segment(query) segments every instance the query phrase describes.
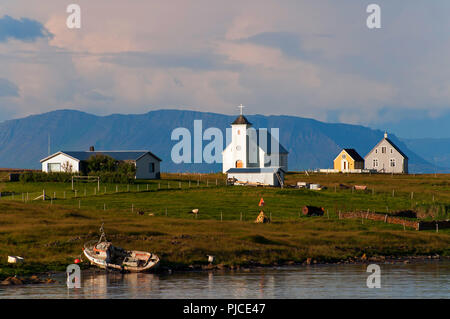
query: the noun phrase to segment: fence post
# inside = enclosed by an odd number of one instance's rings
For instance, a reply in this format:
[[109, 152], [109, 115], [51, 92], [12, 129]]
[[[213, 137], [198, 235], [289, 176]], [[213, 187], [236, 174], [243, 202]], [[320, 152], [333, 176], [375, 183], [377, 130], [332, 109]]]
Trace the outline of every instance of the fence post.
[[165, 208], [165, 214], [167, 218], [168, 215], [167, 208]]
[[438, 223], [436, 223], [436, 231], [438, 234], [439, 230]]
[[129, 186], [131, 185], [127, 184], [127, 192], [129, 192]]
[[118, 185], [116, 185], [116, 194], [118, 191]]
[[221, 223], [223, 220], [223, 214], [221, 210]]
[[104, 202], [104, 212], [106, 209], [106, 204]]
[[392, 193], [392, 197], [395, 197], [395, 190], [393, 188]]
[[43, 189], [43, 201], [45, 201], [45, 189]]
[[77, 190], [75, 190], [75, 197], [77, 197]]
[[81, 200], [79, 200], [79, 207], [78, 207], [80, 210], [81, 206]]
[[[64, 191], [63, 195], [64, 193], [63, 198], [66, 199], [66, 191]], [[27, 196], [28, 198], [28, 194], [27, 192]]]
[[240, 221], [242, 221], [242, 212], [240, 212]]
[[191, 186], [191, 181], [189, 179], [189, 189]]
[[86, 198], [86, 187], [84, 190], [84, 195]]

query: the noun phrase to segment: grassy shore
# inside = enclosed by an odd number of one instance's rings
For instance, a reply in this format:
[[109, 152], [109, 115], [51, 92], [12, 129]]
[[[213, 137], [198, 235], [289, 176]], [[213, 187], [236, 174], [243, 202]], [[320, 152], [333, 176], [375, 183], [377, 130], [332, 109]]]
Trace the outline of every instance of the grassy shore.
[[[402, 226], [367, 220], [338, 220], [338, 211], [367, 210], [389, 213], [396, 210], [417, 209], [429, 205], [450, 205], [450, 190], [449, 175], [400, 175], [288, 174], [287, 184], [303, 181], [320, 183], [327, 186], [326, 190], [319, 191], [233, 186], [224, 186], [224, 177], [220, 174], [195, 175], [181, 174], [164, 174], [161, 181], [141, 181], [133, 185], [100, 185], [100, 191], [92, 184], [75, 184], [76, 194], [69, 183], [30, 183], [10, 182], [0, 183], [0, 189], [4, 194], [0, 200], [0, 278], [15, 274], [24, 275], [53, 270], [62, 270], [80, 255], [84, 242], [98, 237], [99, 226], [104, 222], [107, 234], [114, 244], [125, 248], [152, 251], [161, 256], [163, 267], [185, 268], [191, 265], [207, 265], [207, 254], [216, 255], [216, 263], [230, 266], [267, 265], [304, 262], [309, 258], [318, 262], [333, 262], [375, 256], [450, 255], [450, 230], [426, 231], [404, 230]], [[304, 205], [323, 206], [328, 213], [322, 217], [302, 217], [299, 212]], [[259, 211], [258, 202], [262, 196], [265, 202], [264, 212], [273, 218], [271, 224], [258, 225], [253, 223]], [[21, 267], [6, 264], [7, 255], [20, 255], [26, 259]], [[339, 188], [339, 184], [352, 185], [367, 185], [369, 190], [365, 192]], [[45, 190], [52, 200], [32, 200]], [[200, 209], [197, 217], [188, 213], [194, 208]]]

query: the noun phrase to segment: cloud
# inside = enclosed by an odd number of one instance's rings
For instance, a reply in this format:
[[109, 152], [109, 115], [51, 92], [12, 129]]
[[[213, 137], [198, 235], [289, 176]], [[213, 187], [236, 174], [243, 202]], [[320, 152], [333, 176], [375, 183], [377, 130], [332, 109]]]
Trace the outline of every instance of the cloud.
[[[406, 5], [386, 0], [376, 2], [382, 7], [382, 30], [369, 30], [366, 26], [366, 4], [356, 1], [304, 1], [246, 0], [235, 3], [220, 1], [198, 0], [195, 5], [185, 1], [157, 1], [79, 0], [82, 11], [82, 28], [78, 30], [67, 29], [65, 22], [68, 15], [59, 0], [28, 1], [24, 0], [7, 0], [1, 10], [9, 14], [0, 19], [0, 26], [6, 23], [22, 26], [12, 30], [0, 27], [0, 78], [4, 78], [20, 87], [20, 96], [15, 95], [8, 105], [16, 117], [61, 108], [72, 108], [104, 115], [123, 111], [141, 113], [154, 109], [169, 107], [226, 113], [236, 112], [236, 105], [243, 103], [249, 113], [298, 115], [322, 120], [381, 125], [392, 117], [401, 120], [410, 112], [424, 110], [424, 117], [440, 116], [435, 110], [450, 110], [450, 76], [446, 65], [450, 65], [450, 33], [444, 31], [450, 29], [450, 21], [444, 13], [450, 11], [450, 2], [430, 3], [412, 0]], [[393, 110], [387, 115], [383, 109]], [[10, 16], [28, 18], [15, 19]]]
[[7, 15], [2, 17], [4, 18], [0, 18], [0, 42], [5, 42], [9, 39], [15, 39], [25, 41], [33, 41], [38, 38], [51, 38], [51, 35], [40, 22], [27, 18], [15, 19]]
[[236, 69], [239, 65], [231, 63], [227, 63], [227, 57], [211, 53], [183, 54], [163, 53], [139, 52], [120, 52], [122, 53], [105, 54], [100, 60], [101, 62], [110, 63], [133, 68], [140, 68], [144, 67], [149, 68], [186, 68], [195, 70], [230, 69]]
[[0, 97], [19, 97], [19, 88], [13, 83], [6, 79], [0, 78]]

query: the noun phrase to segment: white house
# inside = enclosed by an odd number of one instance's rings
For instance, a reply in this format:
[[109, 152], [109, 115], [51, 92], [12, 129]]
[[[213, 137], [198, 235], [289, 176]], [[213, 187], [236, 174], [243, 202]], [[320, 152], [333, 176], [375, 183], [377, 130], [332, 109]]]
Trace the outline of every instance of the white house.
[[402, 152], [388, 137], [387, 131], [385, 132], [384, 137], [365, 157], [365, 168], [368, 169], [375, 170], [380, 173], [408, 173], [408, 159], [407, 155]]
[[106, 155], [118, 161], [122, 161], [134, 163], [136, 167], [136, 179], [160, 179], [160, 163], [162, 160], [149, 151], [144, 150], [138, 151], [94, 151], [92, 146], [90, 151], [60, 151], [41, 160], [42, 168], [42, 172], [78, 172], [83, 171], [83, 166], [90, 157], [94, 155]]
[[252, 124], [243, 116], [241, 107], [241, 113], [232, 124], [232, 136], [231, 143], [226, 147], [222, 153], [223, 163], [223, 173], [227, 173], [228, 178], [234, 178], [242, 182], [258, 183], [279, 186], [284, 184], [284, 174], [287, 170], [288, 166], [288, 152], [271, 133], [266, 130], [252, 128]]

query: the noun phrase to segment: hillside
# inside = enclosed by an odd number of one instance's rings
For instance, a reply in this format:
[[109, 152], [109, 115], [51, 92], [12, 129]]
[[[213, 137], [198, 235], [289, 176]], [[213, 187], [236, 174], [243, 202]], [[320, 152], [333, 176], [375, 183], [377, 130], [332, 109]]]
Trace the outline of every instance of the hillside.
[[[171, 149], [176, 142], [170, 139], [172, 130], [178, 127], [186, 127], [193, 133], [193, 120], [203, 120], [203, 129], [210, 127], [220, 128], [224, 132], [236, 116], [202, 112], [175, 110], [159, 110], [137, 115], [114, 114], [107, 116], [98, 116], [74, 110], [60, 110], [8, 121], [0, 123], [0, 167], [29, 168], [40, 168], [39, 160], [48, 155], [48, 137], [49, 133], [51, 138], [51, 153], [61, 150], [87, 150], [93, 144], [97, 150], [149, 149], [163, 159], [162, 170], [176, 172], [186, 171], [197, 172], [219, 171], [222, 164], [174, 164], [170, 158]], [[276, 116], [248, 115], [247, 118], [258, 128], [280, 127], [280, 141], [289, 151], [289, 170], [299, 170], [331, 167], [332, 161], [342, 147], [355, 148], [363, 158], [383, 136], [384, 132], [357, 125], [324, 123], [316, 120], [290, 116]], [[410, 149], [394, 135], [389, 136], [410, 158], [410, 172], [435, 172], [434, 165], [426, 161]]]

